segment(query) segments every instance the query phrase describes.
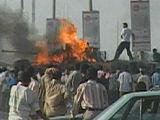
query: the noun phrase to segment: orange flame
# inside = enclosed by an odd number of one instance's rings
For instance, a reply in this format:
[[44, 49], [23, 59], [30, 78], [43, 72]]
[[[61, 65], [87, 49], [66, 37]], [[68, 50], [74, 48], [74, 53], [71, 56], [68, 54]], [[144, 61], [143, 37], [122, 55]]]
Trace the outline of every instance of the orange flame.
[[87, 55], [87, 51], [89, 50], [89, 46], [87, 41], [85, 40], [79, 39], [77, 36], [77, 29], [73, 24], [68, 21], [63, 19], [63, 20], [60, 21], [61, 25], [61, 27], [59, 31], [58, 38], [59, 44], [62, 46], [66, 46], [65, 50], [60, 50], [63, 51], [59, 53], [54, 55], [49, 55], [49, 52], [47, 44], [43, 43], [45, 42], [41, 42], [36, 46], [39, 48], [39, 52], [37, 56], [35, 61], [38, 65], [41, 64], [46, 64], [56, 62], [56, 63], [60, 63], [69, 58], [73, 58], [78, 61], [88, 60], [90, 62], [95, 62], [97, 61], [93, 58], [89, 58]]
[[36, 62], [35, 60], [36, 64], [48, 64], [49, 61], [48, 50], [46, 42], [41, 40], [42, 41], [38, 41], [36, 44], [36, 48], [37, 47], [39, 52], [37, 56], [36, 57]]
[[71, 22], [70, 24], [67, 20], [63, 20], [61, 21], [62, 27], [62, 29], [60, 29], [59, 39], [61, 43], [62, 44], [66, 44], [70, 46], [71, 48], [71, 52], [74, 58], [76, 58], [76, 60], [81, 61], [85, 60], [87, 57], [86, 58], [86, 53], [85, 53], [87, 49], [89, 46], [88, 47], [88, 42], [85, 40], [78, 39], [77, 34], [77, 29]]

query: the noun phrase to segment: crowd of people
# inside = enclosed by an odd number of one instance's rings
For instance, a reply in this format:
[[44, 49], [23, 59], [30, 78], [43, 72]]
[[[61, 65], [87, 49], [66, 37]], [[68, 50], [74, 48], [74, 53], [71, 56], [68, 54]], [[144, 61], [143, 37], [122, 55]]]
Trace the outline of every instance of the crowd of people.
[[7, 112], [9, 120], [21, 120], [19, 119], [28, 120], [32, 119], [34, 120], [38, 119], [42, 119], [46, 120], [51, 117], [67, 115], [71, 115], [72, 118], [75, 118], [77, 114], [83, 113], [83, 119], [89, 120], [93, 118], [103, 110], [116, 101], [120, 97], [126, 94], [133, 92], [142, 91], [146, 91], [154, 87], [160, 86], [160, 68], [156, 68], [154, 73], [149, 76], [145, 68], [140, 68], [138, 74], [133, 74], [129, 71], [127, 65], [112, 71], [104, 69], [102, 66], [85, 63], [78, 63], [73, 66], [68, 66], [63, 70], [58, 67], [60, 66], [54, 66], [46, 68], [45, 72], [39, 72], [34, 70], [33, 67], [24, 68], [16, 72], [12, 69], [0, 68], [0, 104], [0, 111]]

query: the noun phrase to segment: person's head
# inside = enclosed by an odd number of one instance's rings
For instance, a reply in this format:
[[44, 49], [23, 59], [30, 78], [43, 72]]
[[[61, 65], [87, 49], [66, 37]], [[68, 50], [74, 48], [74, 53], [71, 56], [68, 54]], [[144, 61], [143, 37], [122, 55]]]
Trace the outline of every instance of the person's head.
[[34, 68], [31, 66], [26, 69], [25, 68], [26, 73], [27, 71], [30, 76], [34, 76]]
[[87, 76], [89, 80], [96, 80], [97, 78], [97, 70], [93, 67], [89, 67], [87, 70]]
[[121, 71], [120, 67], [119, 69], [118, 67], [115, 72], [118, 76], [119, 75]]
[[54, 71], [52, 77], [53, 75], [53, 79], [60, 80], [62, 76], [62, 72], [58, 70], [56, 70]]
[[89, 67], [90, 66], [86, 63], [82, 63], [80, 66], [80, 72], [84, 74], [86, 74], [87, 70]]
[[123, 22], [123, 28], [127, 28], [128, 26], [129, 25], [125, 22], [124, 24]]
[[139, 69], [139, 73], [143, 75], [145, 74], [145, 72], [144, 68], [140, 67]]
[[3, 72], [7, 71], [7, 68], [6, 67], [2, 67], [1, 70]]
[[65, 74], [63, 75], [69, 75], [70, 71], [70, 69], [68, 68], [66, 68], [63, 73]]
[[124, 65], [122, 68], [123, 71], [128, 72], [129, 72], [129, 70], [128, 65]]
[[97, 78], [100, 79], [105, 78], [105, 72], [101, 70], [98, 70], [97, 73]]
[[142, 91], [146, 91], [146, 86], [144, 82], [138, 82], [135, 88], [135, 91], [138, 92]]
[[80, 68], [80, 63], [76, 63], [75, 66], [75, 70], [78, 70], [79, 72]]
[[153, 51], [153, 53], [157, 53], [157, 49], [155, 48], [151, 51]]
[[20, 75], [19, 73], [20, 77], [19, 75], [20, 79], [21, 77], [20, 82], [22, 82], [22, 84], [27, 85], [29, 85], [31, 81], [31, 75], [29, 71], [22, 71]]

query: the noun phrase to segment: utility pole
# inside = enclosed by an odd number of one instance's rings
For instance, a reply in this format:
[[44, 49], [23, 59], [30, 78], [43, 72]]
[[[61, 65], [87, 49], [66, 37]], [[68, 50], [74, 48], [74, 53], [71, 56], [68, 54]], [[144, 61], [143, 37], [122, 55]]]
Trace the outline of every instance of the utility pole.
[[92, 0], [89, 0], [89, 10], [92, 11], [93, 11], [93, 5]]
[[21, 1], [21, 15], [23, 15], [24, 5], [24, 1], [22, 0]]
[[116, 23], [117, 31], [117, 42], [116, 45], [117, 43], [117, 47], [118, 49], [119, 37], [119, 21], [117, 19]]
[[4, 5], [7, 6], [7, 0], [4, 0]]
[[52, 5], [53, 9], [53, 16], [52, 16], [54, 20], [56, 17], [56, 0], [53, 0], [53, 7]]
[[32, 23], [35, 27], [35, 0], [32, 0]]

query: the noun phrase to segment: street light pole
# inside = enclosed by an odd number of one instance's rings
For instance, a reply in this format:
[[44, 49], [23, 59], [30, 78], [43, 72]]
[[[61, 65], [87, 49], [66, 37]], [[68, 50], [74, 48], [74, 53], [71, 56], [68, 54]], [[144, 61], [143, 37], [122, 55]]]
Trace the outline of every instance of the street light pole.
[[21, 15], [23, 15], [24, 3], [24, 2], [25, 1], [21, 0]]
[[32, 24], [35, 25], [35, 0], [32, 0]]
[[56, 0], [53, 0], [53, 7], [52, 5], [53, 9], [53, 16], [52, 16], [54, 20], [56, 17]]
[[4, 5], [7, 6], [7, 0], [4, 0]]
[[89, 0], [89, 10], [92, 11], [93, 11], [93, 4], [92, 0]]

